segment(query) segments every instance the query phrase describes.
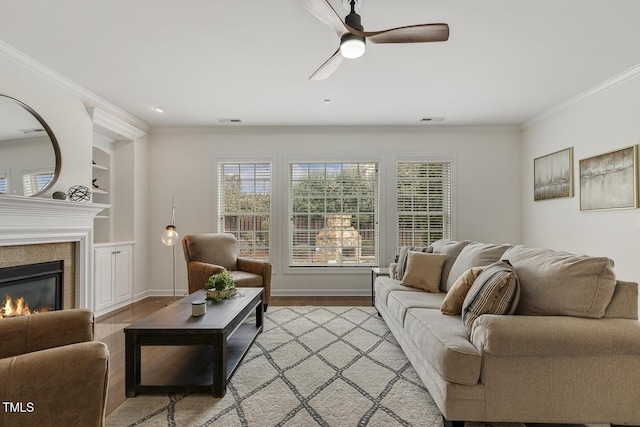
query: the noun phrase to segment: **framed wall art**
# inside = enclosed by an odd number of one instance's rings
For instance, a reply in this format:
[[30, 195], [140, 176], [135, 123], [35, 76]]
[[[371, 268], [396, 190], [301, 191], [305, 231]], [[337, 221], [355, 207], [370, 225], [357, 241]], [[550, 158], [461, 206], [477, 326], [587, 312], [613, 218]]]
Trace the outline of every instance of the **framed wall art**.
[[630, 147], [580, 160], [580, 208], [582, 211], [597, 210], [638, 208], [638, 202], [637, 144]]
[[572, 147], [534, 159], [534, 200], [536, 201], [560, 198], [573, 197], [573, 147]]

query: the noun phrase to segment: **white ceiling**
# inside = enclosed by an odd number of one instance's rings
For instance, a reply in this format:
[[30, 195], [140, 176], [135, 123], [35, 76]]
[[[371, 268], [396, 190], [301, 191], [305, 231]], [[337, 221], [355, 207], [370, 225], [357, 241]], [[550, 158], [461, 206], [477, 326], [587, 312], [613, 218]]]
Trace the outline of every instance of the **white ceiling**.
[[[399, 45], [369, 45], [363, 58], [344, 61], [338, 71], [325, 81], [306, 80], [338, 47], [338, 39], [332, 31], [293, 0], [0, 0], [0, 40], [152, 126], [217, 126], [220, 118], [240, 118], [244, 125], [418, 125], [421, 117], [445, 117], [444, 125], [518, 125], [640, 63], [640, 0], [365, 0], [359, 11], [366, 31], [416, 24], [444, 22], [450, 25], [450, 40], [443, 43]], [[341, 16], [347, 15], [340, 0], [329, 0]], [[153, 106], [163, 106], [165, 113], [154, 112]]]

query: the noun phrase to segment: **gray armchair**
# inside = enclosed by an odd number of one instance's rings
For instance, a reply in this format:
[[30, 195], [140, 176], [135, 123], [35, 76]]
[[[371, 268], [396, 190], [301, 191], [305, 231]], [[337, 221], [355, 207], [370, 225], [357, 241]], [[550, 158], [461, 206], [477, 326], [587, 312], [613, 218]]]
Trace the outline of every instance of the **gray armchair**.
[[236, 238], [233, 234], [225, 233], [204, 233], [184, 236], [182, 240], [184, 253], [187, 266], [189, 293], [202, 289], [210, 276], [225, 269], [229, 270], [237, 287], [264, 287], [264, 306], [265, 312], [270, 301], [270, 294], [272, 266], [270, 262], [238, 256], [238, 243]]

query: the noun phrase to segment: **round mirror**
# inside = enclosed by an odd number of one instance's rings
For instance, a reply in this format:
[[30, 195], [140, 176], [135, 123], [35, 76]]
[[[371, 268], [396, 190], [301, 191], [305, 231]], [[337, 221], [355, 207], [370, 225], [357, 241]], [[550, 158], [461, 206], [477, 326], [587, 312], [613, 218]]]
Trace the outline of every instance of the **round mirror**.
[[28, 106], [20, 101], [5, 95], [0, 95], [0, 194], [31, 196], [36, 196], [40, 195], [53, 185], [58, 177], [61, 164], [59, 146], [53, 133], [41, 116]]

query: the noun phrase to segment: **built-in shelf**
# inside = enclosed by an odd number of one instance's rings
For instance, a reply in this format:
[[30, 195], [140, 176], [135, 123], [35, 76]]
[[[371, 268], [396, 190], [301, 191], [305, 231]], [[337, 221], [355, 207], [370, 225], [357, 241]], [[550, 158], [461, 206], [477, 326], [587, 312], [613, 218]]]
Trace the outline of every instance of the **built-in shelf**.
[[104, 166], [96, 164], [92, 164], [93, 169], [95, 169], [107, 171], [109, 170], [109, 167]]
[[109, 192], [105, 190], [98, 188], [93, 187], [92, 190], [93, 193], [98, 194], [105, 194], [105, 195], [109, 194]]
[[109, 216], [107, 215], [97, 215], [93, 218], [98, 219], [109, 219]]

